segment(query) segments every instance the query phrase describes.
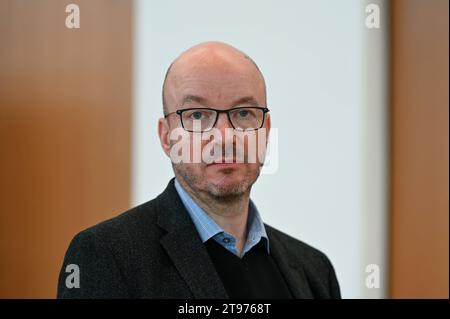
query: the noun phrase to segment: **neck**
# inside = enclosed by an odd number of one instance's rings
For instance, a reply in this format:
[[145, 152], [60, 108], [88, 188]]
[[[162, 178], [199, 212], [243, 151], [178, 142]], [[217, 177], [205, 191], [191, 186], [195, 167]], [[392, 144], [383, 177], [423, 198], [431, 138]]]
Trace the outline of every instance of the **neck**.
[[216, 197], [204, 191], [196, 192], [181, 178], [177, 178], [179, 182], [184, 189], [208, 215], [226, 232], [232, 235], [237, 241], [237, 246], [238, 250], [246, 242], [246, 233], [248, 213], [250, 190], [247, 191], [240, 195], [225, 197]]

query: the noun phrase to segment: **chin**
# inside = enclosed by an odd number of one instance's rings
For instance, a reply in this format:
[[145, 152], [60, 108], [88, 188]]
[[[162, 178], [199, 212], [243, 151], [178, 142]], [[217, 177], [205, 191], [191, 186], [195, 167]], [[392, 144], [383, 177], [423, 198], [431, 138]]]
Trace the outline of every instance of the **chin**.
[[209, 189], [210, 194], [216, 197], [223, 197], [221, 198], [239, 196], [245, 193], [247, 189], [248, 188], [244, 185], [239, 184], [235, 185], [212, 185]]
[[239, 196], [247, 192], [250, 186], [254, 183], [241, 176], [233, 174], [228, 175], [218, 176], [209, 182], [209, 187], [208, 187], [210, 194], [216, 197], [222, 197]]

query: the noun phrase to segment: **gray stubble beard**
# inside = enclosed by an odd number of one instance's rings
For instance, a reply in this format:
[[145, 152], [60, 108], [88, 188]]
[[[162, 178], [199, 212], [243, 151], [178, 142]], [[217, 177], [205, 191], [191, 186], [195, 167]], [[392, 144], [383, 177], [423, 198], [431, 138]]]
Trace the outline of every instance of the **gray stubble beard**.
[[[206, 188], [204, 189], [208, 194], [210, 196], [219, 199], [225, 199], [229, 198], [238, 197], [250, 192], [252, 186], [259, 176], [259, 171], [256, 177], [253, 181], [246, 180], [234, 186], [230, 189], [229, 187], [223, 187], [206, 181]], [[180, 177], [195, 191], [195, 185], [201, 184], [201, 177], [191, 174], [188, 170], [183, 168], [184, 164], [178, 164], [176, 165], [172, 164], [175, 175]]]

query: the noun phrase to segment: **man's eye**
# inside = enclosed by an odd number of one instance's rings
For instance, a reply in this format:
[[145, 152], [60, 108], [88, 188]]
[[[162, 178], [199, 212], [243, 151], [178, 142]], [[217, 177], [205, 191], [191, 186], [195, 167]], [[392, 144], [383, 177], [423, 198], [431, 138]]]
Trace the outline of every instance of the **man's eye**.
[[202, 119], [203, 115], [202, 112], [198, 111], [196, 111], [192, 113], [191, 116], [193, 119], [198, 120]]
[[249, 115], [249, 111], [247, 110], [240, 110], [238, 113], [239, 117], [244, 118], [248, 116]]

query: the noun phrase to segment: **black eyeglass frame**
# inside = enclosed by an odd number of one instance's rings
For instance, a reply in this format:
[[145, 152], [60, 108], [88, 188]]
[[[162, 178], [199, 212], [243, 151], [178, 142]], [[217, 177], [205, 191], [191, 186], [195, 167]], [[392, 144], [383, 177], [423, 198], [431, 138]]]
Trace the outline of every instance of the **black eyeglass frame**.
[[[200, 133], [207, 132], [214, 128], [217, 123], [220, 113], [227, 113], [227, 115], [229, 122], [233, 128], [233, 129], [241, 131], [253, 131], [261, 129], [264, 125], [266, 116], [265, 116], [270, 110], [266, 107], [261, 107], [249, 106], [247, 107], [240, 107], [232, 108], [227, 110], [223, 110], [211, 108], [200, 108], [202, 107], [180, 109], [175, 111], [164, 115], [164, 119], [173, 114], [178, 114], [180, 117], [180, 119], [183, 129], [189, 132]], [[191, 111], [193, 110], [208, 110], [215, 111], [217, 115], [215, 121], [211, 127], [207, 130], [199, 132], [191, 130], [186, 129], [183, 122], [182, 113], [186, 111]], [[249, 130], [240, 130], [235, 127], [231, 120], [230, 113], [232, 111], [238, 110], [241, 109], [259, 109], [263, 111], [263, 118], [262, 123], [260, 127]]]

